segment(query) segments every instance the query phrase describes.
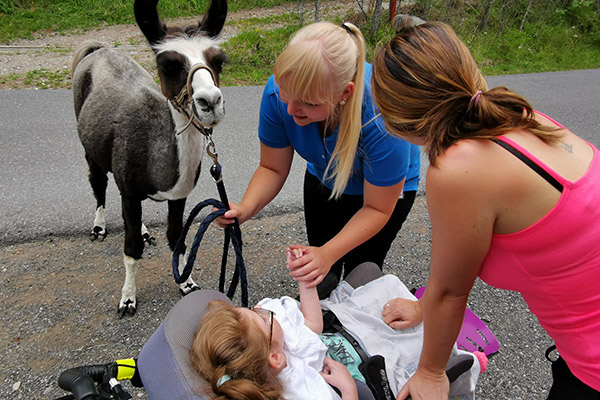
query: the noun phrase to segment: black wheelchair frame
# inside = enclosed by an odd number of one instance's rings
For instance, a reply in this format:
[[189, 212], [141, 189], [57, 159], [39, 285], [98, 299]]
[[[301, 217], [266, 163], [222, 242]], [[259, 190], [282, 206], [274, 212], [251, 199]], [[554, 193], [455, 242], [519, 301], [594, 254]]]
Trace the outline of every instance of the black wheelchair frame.
[[110, 363], [77, 367], [63, 371], [59, 377], [58, 383], [61, 388], [71, 393], [55, 400], [128, 400], [133, 398], [121, 385], [119, 381], [126, 380], [130, 380], [131, 384], [136, 387], [143, 387], [143, 385], [136, 366], [137, 359], [123, 359]]

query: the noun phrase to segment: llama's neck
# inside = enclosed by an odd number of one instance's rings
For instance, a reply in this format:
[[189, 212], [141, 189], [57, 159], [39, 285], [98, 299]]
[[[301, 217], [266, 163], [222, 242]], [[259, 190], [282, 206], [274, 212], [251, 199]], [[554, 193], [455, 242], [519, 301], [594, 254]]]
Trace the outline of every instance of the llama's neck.
[[[174, 133], [176, 140], [178, 159], [178, 179], [175, 185], [167, 191], [163, 192], [159, 191], [151, 197], [156, 200], [173, 200], [187, 197], [194, 187], [198, 169], [202, 158], [206, 139], [202, 133], [191, 124], [184, 130], [189, 121], [186, 116], [176, 111], [169, 102], [169, 105], [175, 126]], [[177, 133], [183, 130], [183, 132]]]

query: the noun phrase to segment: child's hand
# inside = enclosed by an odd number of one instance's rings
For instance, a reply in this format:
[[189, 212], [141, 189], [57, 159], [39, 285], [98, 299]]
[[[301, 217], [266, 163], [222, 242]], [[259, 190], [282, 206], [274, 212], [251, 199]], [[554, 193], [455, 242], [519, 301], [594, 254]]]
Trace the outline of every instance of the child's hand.
[[358, 395], [355, 381], [346, 367], [342, 364], [327, 357], [324, 359], [324, 367], [320, 374], [326, 382], [340, 390], [342, 394], [342, 399], [358, 399]]
[[288, 265], [289, 263], [302, 257], [304, 254], [305, 249], [303, 248], [289, 247], [286, 251], [286, 257]]

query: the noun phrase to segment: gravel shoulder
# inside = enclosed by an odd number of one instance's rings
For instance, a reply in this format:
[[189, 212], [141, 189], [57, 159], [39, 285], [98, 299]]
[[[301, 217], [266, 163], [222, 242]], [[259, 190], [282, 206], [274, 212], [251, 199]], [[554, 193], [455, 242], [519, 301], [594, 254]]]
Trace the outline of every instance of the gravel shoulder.
[[[171, 256], [164, 233], [165, 226], [154, 226], [149, 228], [158, 240], [157, 246], [146, 248], [137, 280], [139, 309], [135, 316], [119, 320], [116, 310], [124, 277], [121, 252], [123, 236], [117, 229], [112, 231], [104, 242], [90, 242], [86, 232], [77, 232], [71, 237], [45, 237], [31, 242], [0, 246], [0, 264], [2, 271], [0, 282], [0, 298], [3, 305], [0, 320], [0, 399], [54, 399], [63, 395], [56, 382], [61, 371], [79, 365], [109, 362], [115, 359], [136, 356], [172, 306], [180, 299], [170, 268]], [[477, 282], [470, 299], [470, 308], [488, 324], [501, 343], [500, 353], [491, 358], [488, 369], [480, 378], [476, 396], [481, 399], [545, 399], [550, 385], [549, 364], [543, 359], [543, 351], [552, 343], [517, 294], [498, 290]], [[296, 295], [298, 289], [285, 271], [284, 249], [291, 243], [306, 243], [302, 211], [251, 220], [242, 226], [245, 262], [248, 270], [250, 304], [266, 296]], [[388, 255], [384, 271], [398, 275], [408, 287], [419, 287], [425, 284], [428, 274], [430, 234], [424, 195], [420, 194], [408, 219]], [[203, 288], [217, 289], [223, 234], [217, 227], [210, 227], [202, 243], [192, 276]], [[131, 389], [135, 399], [147, 399], [142, 389]], [[233, 301], [239, 304], [239, 289]], [[233, 268], [234, 260], [230, 258], [229, 269]]]

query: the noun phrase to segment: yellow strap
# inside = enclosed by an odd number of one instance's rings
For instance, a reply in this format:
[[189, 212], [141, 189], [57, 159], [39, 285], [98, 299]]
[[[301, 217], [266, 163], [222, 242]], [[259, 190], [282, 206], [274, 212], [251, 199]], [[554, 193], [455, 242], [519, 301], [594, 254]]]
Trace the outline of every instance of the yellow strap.
[[117, 380], [127, 380], [132, 379], [136, 371], [136, 365], [135, 360], [130, 358], [131, 359], [122, 359], [116, 361], [118, 367], [117, 374]]

